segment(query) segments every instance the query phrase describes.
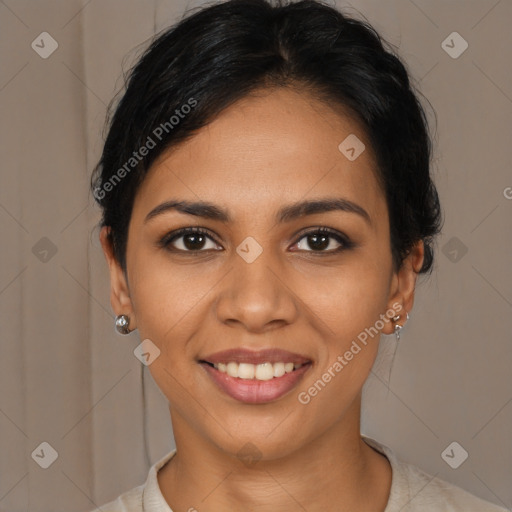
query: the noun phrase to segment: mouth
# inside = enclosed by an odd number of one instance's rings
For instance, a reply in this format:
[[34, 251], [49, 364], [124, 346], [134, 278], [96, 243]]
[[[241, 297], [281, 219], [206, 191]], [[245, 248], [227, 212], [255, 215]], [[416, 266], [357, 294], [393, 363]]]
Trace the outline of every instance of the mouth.
[[276, 378], [280, 378], [284, 375], [300, 369], [303, 365], [291, 362], [275, 362], [277, 363], [266, 362], [259, 364], [255, 364], [232, 361], [225, 363], [213, 363], [206, 361], [200, 361], [200, 363], [204, 363], [209, 365], [222, 373], [226, 374], [231, 377], [249, 380], [253, 380], [265, 381]]
[[199, 360], [198, 362], [221, 391], [238, 401], [251, 404], [271, 402], [280, 398], [296, 387], [303, 376], [312, 365], [312, 360], [298, 354], [276, 349], [263, 350], [256, 352], [243, 349], [233, 349], [214, 354]]

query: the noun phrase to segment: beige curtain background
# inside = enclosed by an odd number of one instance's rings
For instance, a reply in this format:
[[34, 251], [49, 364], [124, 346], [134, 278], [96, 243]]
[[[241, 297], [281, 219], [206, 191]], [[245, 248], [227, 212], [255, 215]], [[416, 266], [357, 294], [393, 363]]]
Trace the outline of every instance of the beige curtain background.
[[[132, 352], [140, 341], [136, 332], [125, 338], [114, 333], [107, 267], [94, 229], [100, 214], [88, 193], [89, 175], [99, 156], [106, 105], [121, 84], [122, 61], [126, 70], [154, 33], [181, 18], [186, 8], [198, 5], [178, 0], [0, 0], [0, 110], [1, 159], [0, 204], [1, 252], [0, 279], [0, 510], [12, 512], [89, 511], [146, 480], [148, 467], [174, 446], [166, 400]], [[391, 42], [398, 46], [422, 92], [427, 96], [438, 114], [435, 174], [446, 218], [443, 235], [439, 238], [436, 269], [430, 279], [420, 281], [411, 318], [401, 337], [388, 387], [389, 356], [395, 349], [394, 338], [382, 336], [380, 357], [365, 388], [363, 432], [394, 448], [400, 457], [479, 496], [512, 509], [512, 270], [512, 176], [511, 139], [512, 95], [511, 48], [512, 1], [506, 0], [355, 0], [350, 4], [340, 0], [337, 5], [354, 14], [355, 7]], [[455, 470], [446, 463], [446, 450], [459, 463], [466, 451], [469, 457]], [[141, 377], [144, 373], [147, 408], [143, 410]]]

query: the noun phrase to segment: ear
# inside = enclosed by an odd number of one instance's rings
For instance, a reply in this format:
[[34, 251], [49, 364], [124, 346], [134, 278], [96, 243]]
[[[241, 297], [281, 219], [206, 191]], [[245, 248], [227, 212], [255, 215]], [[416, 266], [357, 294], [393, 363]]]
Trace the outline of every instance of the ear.
[[416, 280], [424, 259], [424, 245], [422, 240], [419, 240], [412, 248], [410, 252], [403, 262], [399, 270], [393, 274], [390, 289], [390, 296], [388, 302], [388, 310], [393, 308], [400, 317], [396, 323], [392, 322], [385, 322], [385, 326], [381, 331], [385, 334], [394, 334], [394, 325], [404, 325], [406, 320], [406, 314], [412, 310], [414, 302], [414, 296]]
[[112, 241], [110, 237], [110, 226], [103, 226], [99, 236], [101, 245], [106, 259], [109, 266], [110, 275], [111, 291], [110, 297], [112, 307], [116, 315], [124, 314], [129, 316], [130, 320], [129, 325], [130, 330], [136, 329], [136, 321], [131, 299], [127, 280], [124, 272], [114, 255]]

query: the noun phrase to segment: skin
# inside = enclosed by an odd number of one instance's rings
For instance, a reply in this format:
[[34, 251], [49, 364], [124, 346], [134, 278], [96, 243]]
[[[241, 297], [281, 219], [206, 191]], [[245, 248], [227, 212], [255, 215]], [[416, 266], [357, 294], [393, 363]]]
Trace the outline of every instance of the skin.
[[[361, 391], [377, 355], [380, 331], [308, 404], [300, 403], [296, 395], [312, 386], [360, 334], [396, 303], [402, 306], [400, 325], [413, 306], [416, 277], [424, 256], [423, 242], [418, 241], [397, 273], [392, 266], [388, 213], [384, 195], [375, 178], [375, 162], [368, 140], [360, 125], [341, 111], [319, 102], [303, 91], [282, 88], [260, 91], [237, 102], [187, 141], [159, 156], [136, 194], [128, 235], [126, 274], [115, 259], [104, 227], [99, 237], [111, 272], [111, 303], [116, 314], [129, 314], [131, 329], [138, 328], [141, 340], [148, 338], [162, 351], [148, 369], [168, 400], [178, 454], [158, 472], [158, 483], [166, 500], [175, 512], [187, 511], [193, 507], [200, 511], [250, 510], [265, 511], [384, 511], [388, 500], [392, 474], [388, 460], [360, 439]], [[197, 361], [208, 354], [235, 347], [258, 348], [277, 347], [307, 356], [313, 364], [295, 389], [273, 402], [255, 405], [241, 403], [220, 391]], [[371, 225], [357, 214], [341, 211], [321, 212], [283, 223], [275, 222], [274, 214], [280, 207], [300, 200], [343, 196], [368, 211]], [[169, 199], [210, 201], [227, 210], [233, 218], [229, 224], [169, 210], [145, 223], [145, 217], [155, 206]], [[173, 230], [200, 225], [214, 235], [205, 239], [200, 255], [186, 253], [183, 236], [173, 242], [175, 253], [158, 245], [158, 241]], [[347, 235], [356, 247], [335, 253], [340, 244], [333, 237], [324, 249], [311, 244], [301, 231], [325, 226]], [[349, 161], [337, 147], [350, 134], [355, 134], [367, 147], [355, 161]], [[250, 265], [235, 250], [250, 235], [264, 250]], [[249, 442], [260, 459], [247, 465], [236, 454]], [[388, 321], [380, 332], [393, 334], [393, 322]]]

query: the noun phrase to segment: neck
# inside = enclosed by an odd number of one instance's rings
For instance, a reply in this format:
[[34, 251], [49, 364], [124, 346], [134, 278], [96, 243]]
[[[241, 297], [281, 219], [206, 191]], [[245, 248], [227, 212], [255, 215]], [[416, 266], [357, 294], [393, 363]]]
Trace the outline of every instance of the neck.
[[177, 453], [158, 473], [158, 482], [164, 498], [174, 510], [202, 510], [210, 512], [230, 510], [287, 511], [320, 510], [324, 511], [351, 512], [372, 510], [376, 512], [384, 511], [388, 499], [391, 482], [391, 469], [386, 458], [362, 441], [359, 428], [360, 399], [352, 411], [330, 429], [300, 448], [278, 459], [245, 461], [223, 451], [189, 428], [178, 414], [172, 414]]

